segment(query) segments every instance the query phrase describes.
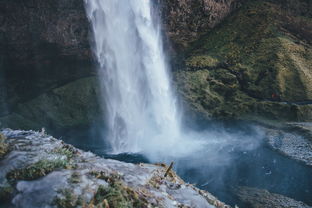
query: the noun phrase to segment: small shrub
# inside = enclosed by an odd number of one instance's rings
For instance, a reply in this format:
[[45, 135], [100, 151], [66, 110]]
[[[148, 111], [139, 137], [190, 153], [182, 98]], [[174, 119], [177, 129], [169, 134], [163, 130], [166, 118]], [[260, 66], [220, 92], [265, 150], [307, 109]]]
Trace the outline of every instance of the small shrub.
[[9, 184], [7, 184], [3, 186], [0, 186], [0, 201], [9, 201], [12, 197], [13, 191], [14, 193], [14, 188]]
[[78, 206], [83, 204], [82, 198], [74, 194], [73, 193], [71, 189], [63, 189], [58, 192], [64, 197], [56, 197], [53, 202], [53, 204], [57, 206], [59, 208], [74, 208]]
[[5, 139], [6, 141], [6, 137], [4, 135], [0, 133], [0, 158], [1, 160], [8, 151], [8, 144], [6, 144]]
[[18, 180], [33, 180], [46, 175], [56, 169], [61, 168], [67, 168], [69, 163], [65, 160], [41, 160], [37, 162], [28, 166], [28, 167], [22, 169], [14, 170], [10, 172], [6, 175], [7, 179], [12, 183], [13, 181], [13, 183]]

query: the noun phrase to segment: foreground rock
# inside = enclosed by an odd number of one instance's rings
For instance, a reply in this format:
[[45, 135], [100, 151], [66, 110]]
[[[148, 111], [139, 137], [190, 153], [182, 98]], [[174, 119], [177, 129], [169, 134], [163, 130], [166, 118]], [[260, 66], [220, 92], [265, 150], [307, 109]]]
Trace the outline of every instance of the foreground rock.
[[31, 131], [15, 131], [7, 129], [2, 131], [2, 138], [1, 145], [5, 146], [5, 154], [0, 154], [0, 200], [1, 204], [6, 203], [6, 207], [67, 207], [127, 207], [222, 207], [220, 208], [228, 207], [207, 192], [198, 189], [189, 184], [184, 183], [174, 172], [170, 172], [166, 178], [163, 177], [167, 167], [163, 165], [141, 164], [136, 165], [102, 158], [95, 155], [89, 152], [84, 152], [74, 147], [43, 133]]
[[246, 207], [253, 208], [306, 208], [311, 208], [311, 206], [309, 206], [301, 202], [293, 200], [293, 199], [277, 194], [271, 193], [266, 190], [259, 189], [247, 187], [239, 187], [236, 191], [236, 193], [240, 200], [246, 204]]

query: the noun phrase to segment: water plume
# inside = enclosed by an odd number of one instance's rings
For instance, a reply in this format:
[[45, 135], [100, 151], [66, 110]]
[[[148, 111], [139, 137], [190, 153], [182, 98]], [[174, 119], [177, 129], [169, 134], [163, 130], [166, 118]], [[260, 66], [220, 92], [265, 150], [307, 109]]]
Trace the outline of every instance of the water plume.
[[131, 0], [127, 1], [113, 0], [85, 0], [88, 17], [91, 23], [94, 36], [94, 52], [98, 61], [99, 77], [102, 87], [102, 102], [105, 107], [106, 117], [109, 133], [107, 137], [113, 153], [130, 152], [143, 152], [149, 154], [157, 153], [167, 155], [187, 154], [199, 148], [201, 141], [191, 140], [181, 134], [181, 121], [176, 98], [171, 87], [170, 76], [163, 49], [162, 36], [157, 17], [153, 15], [151, 0]]

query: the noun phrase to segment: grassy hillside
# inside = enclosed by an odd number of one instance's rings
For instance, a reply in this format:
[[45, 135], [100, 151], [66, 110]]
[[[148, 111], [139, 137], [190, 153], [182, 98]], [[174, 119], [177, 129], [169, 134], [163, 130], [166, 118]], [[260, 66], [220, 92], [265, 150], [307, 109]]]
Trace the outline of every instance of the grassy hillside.
[[180, 93], [184, 96], [190, 105], [191, 109], [204, 114], [208, 117], [226, 118], [249, 118], [292, 121], [306, 121], [312, 119], [312, 105], [307, 105], [306, 101], [312, 101], [312, 19], [309, 13], [294, 11], [281, 3], [255, 0], [250, 1], [220, 25], [197, 41], [185, 52], [182, 67], [174, 73]]

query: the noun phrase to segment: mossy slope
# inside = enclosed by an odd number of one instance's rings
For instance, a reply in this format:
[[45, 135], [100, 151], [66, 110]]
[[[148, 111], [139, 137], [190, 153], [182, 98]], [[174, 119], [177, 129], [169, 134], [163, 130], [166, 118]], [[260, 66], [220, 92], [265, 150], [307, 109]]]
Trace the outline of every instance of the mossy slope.
[[184, 70], [176, 70], [175, 75], [179, 90], [193, 110], [218, 118], [228, 118], [259, 117], [276, 120], [312, 120], [312, 105], [302, 105], [312, 100], [312, 19], [309, 15], [301, 16], [291, 10], [283, 8], [281, 3], [254, 0], [248, 2], [238, 11], [230, 17], [222, 24], [193, 44], [184, 54]]

